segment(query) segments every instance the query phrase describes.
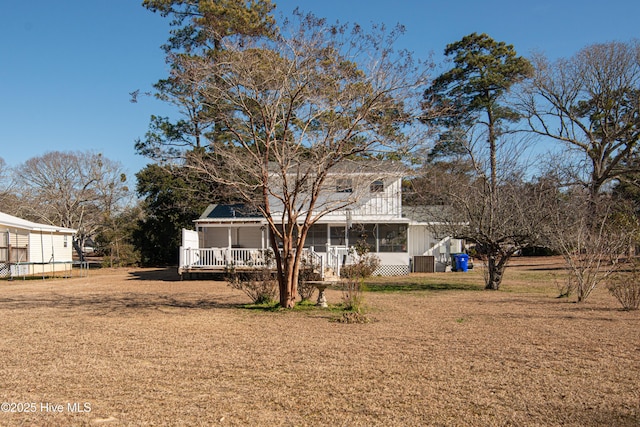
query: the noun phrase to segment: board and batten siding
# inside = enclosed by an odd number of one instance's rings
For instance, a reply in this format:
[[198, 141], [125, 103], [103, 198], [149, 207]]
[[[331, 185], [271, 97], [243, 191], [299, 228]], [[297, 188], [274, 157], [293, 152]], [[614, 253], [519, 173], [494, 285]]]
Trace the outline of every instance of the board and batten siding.
[[361, 221], [370, 222], [380, 222], [396, 220], [402, 218], [401, 179], [397, 178], [386, 177], [379, 180], [383, 185], [382, 191], [371, 191], [373, 182], [368, 181], [364, 181], [357, 183], [362, 186], [354, 191], [354, 202], [350, 207], [332, 212], [324, 216], [322, 220], [331, 222], [344, 220], [348, 211], [351, 216], [354, 223]]
[[432, 233], [426, 225], [412, 225], [409, 229], [408, 243], [409, 253], [410, 257], [422, 255], [437, 242], [433, 237]]
[[362, 197], [368, 199], [362, 205], [353, 209], [354, 216], [371, 216], [388, 215], [396, 217], [401, 217], [401, 179], [392, 180], [387, 178], [381, 181], [384, 187], [382, 192], [370, 192]]

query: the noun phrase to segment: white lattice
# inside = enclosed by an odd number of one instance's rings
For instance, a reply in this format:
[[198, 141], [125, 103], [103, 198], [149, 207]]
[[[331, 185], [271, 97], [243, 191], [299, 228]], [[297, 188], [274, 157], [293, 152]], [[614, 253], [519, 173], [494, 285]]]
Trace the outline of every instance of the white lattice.
[[10, 276], [10, 268], [9, 264], [5, 263], [0, 263], [0, 278], [5, 278]]
[[376, 270], [373, 275], [384, 276], [394, 276], [409, 275], [409, 265], [380, 265]]

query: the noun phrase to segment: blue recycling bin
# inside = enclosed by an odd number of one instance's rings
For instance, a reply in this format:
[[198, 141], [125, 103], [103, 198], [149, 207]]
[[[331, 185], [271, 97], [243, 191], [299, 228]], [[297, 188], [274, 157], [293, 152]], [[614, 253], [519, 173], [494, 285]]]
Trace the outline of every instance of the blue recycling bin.
[[466, 254], [456, 254], [455, 257], [456, 271], [467, 272], [468, 270], [468, 266], [469, 256]]

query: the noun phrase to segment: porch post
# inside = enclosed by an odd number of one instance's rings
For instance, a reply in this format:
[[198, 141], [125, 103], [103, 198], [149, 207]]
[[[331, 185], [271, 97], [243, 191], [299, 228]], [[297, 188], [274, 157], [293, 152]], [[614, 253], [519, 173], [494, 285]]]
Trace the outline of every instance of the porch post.
[[9, 229], [7, 229], [7, 258], [6, 260], [8, 264], [10, 264], [12, 259], [11, 257], [12, 253], [11, 239], [10, 235], [11, 236]]
[[330, 231], [330, 225], [328, 222], [326, 225], [326, 234], [325, 232], [326, 240], [325, 238], [326, 242], [327, 253], [330, 246], [330, 238], [331, 240]]
[[345, 246], [347, 249], [347, 251], [349, 247], [348, 232], [348, 225], [345, 224], [345, 234], [344, 238]]
[[228, 241], [226, 261], [228, 266], [232, 261], [232, 250], [231, 252], [232, 244], [232, 229], [230, 225], [228, 228]]

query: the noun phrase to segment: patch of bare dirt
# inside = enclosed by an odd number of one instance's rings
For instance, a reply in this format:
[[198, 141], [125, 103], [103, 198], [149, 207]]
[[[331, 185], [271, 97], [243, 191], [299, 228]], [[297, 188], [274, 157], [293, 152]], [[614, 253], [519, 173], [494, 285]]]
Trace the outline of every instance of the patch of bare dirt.
[[[514, 260], [512, 267], [524, 275], [506, 275], [503, 291], [448, 290], [404, 292], [369, 292], [364, 299], [375, 322], [349, 324], [331, 321], [337, 315], [327, 310], [270, 312], [242, 309], [237, 305], [249, 302], [246, 296], [220, 282], [205, 280], [179, 281], [173, 270], [98, 270], [83, 278], [0, 282], [0, 400], [3, 404], [0, 425], [290, 425], [294, 426], [341, 425], [405, 425], [640, 426], [640, 314], [619, 310], [616, 300], [601, 288], [583, 305], [556, 298], [552, 283], [531, 293], [522, 284], [527, 274], [540, 275], [538, 261]], [[327, 290], [329, 303], [340, 301], [339, 290]], [[481, 283], [481, 268], [463, 277]]]

